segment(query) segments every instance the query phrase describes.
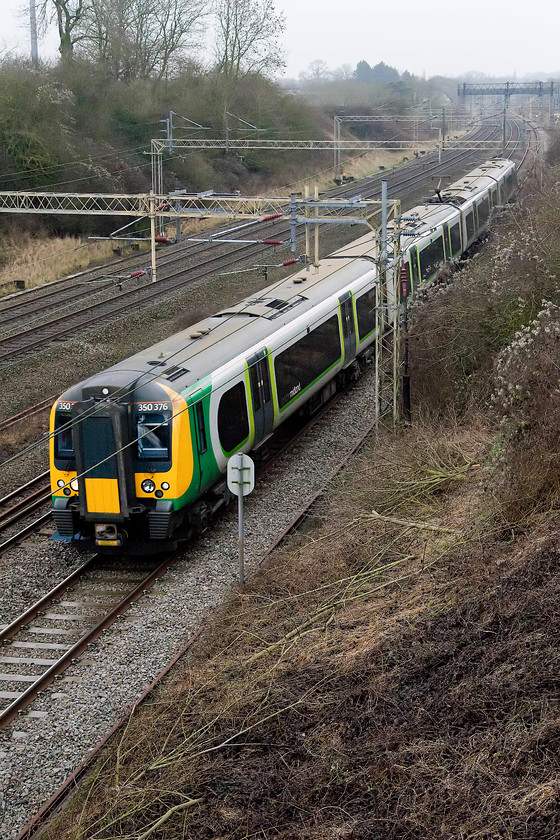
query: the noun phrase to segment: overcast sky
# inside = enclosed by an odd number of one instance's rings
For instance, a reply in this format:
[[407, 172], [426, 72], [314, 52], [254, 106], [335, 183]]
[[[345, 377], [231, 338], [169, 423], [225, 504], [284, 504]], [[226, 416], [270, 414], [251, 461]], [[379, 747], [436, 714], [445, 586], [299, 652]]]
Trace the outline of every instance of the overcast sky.
[[[556, 0], [511, 1], [506, 4], [492, 0], [422, 0], [401, 0], [397, 3], [377, 3], [373, 0], [347, 0], [337, 3], [326, 0], [276, 0], [276, 8], [284, 13], [286, 22], [284, 38], [288, 77], [297, 77], [313, 60], [322, 59], [332, 70], [349, 63], [353, 69], [359, 60], [365, 60], [372, 66], [380, 61], [415, 74], [460, 76], [473, 71], [509, 76], [531, 74], [544, 80], [552, 74], [560, 72], [559, 40], [560, 8]], [[17, 16], [17, 8], [26, 5], [25, 0], [0, 0], [1, 25], [0, 32], [0, 47], [21, 54], [29, 53], [29, 36], [26, 19]], [[53, 33], [39, 45], [40, 57], [44, 59], [56, 57], [57, 36]]]

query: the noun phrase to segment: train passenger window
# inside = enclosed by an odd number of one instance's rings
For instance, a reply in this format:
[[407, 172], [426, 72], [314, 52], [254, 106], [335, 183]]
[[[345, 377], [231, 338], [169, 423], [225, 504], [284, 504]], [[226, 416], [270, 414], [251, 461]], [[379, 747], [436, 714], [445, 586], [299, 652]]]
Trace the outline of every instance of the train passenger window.
[[137, 423], [138, 453], [138, 457], [143, 460], [168, 460], [170, 456], [170, 427], [164, 415], [154, 413], [138, 414]]
[[489, 201], [489, 197], [485, 197], [478, 205], [478, 216], [480, 228], [485, 225], [489, 217], [490, 210]]
[[245, 386], [243, 382], [239, 382], [223, 394], [219, 402], [217, 424], [221, 446], [225, 453], [231, 452], [242, 444], [249, 434], [249, 426], [246, 397]]
[[72, 417], [70, 412], [61, 411], [57, 411], [55, 417], [55, 458], [64, 459], [74, 458], [74, 451], [72, 435]]
[[204, 412], [202, 400], [200, 400], [195, 404], [195, 409], [199, 440], [200, 454], [204, 454], [207, 450], [207, 442], [204, 418]]
[[375, 329], [376, 323], [376, 314], [375, 310], [376, 304], [376, 288], [369, 290], [363, 295], [356, 299], [356, 308], [358, 323], [359, 340], [362, 341]]
[[444, 261], [443, 241], [441, 235], [420, 252], [420, 259], [422, 279], [425, 280], [432, 276]]
[[338, 316], [334, 315], [329, 320], [307, 333], [294, 344], [276, 356], [274, 363], [279, 404], [280, 408], [286, 405], [298, 394], [310, 385], [341, 358], [341, 347]]
[[460, 229], [459, 222], [450, 227], [450, 231], [451, 249], [452, 255], [455, 256], [461, 249], [461, 244]]
[[516, 177], [515, 171], [511, 170], [507, 175], [505, 181], [506, 188], [505, 191], [505, 199], [509, 198], [513, 191], [514, 190]]
[[466, 215], [466, 221], [467, 239], [470, 241], [474, 237], [475, 233], [474, 219], [473, 210], [470, 210]]

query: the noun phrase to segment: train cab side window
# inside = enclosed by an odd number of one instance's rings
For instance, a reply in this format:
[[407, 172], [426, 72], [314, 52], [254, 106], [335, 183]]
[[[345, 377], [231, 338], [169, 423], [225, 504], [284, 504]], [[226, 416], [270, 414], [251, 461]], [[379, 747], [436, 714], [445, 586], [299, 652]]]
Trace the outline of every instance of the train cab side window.
[[137, 424], [138, 454], [139, 459], [144, 460], [169, 460], [170, 454], [170, 427], [164, 415], [154, 413], [138, 414]]
[[72, 417], [70, 412], [57, 411], [55, 417], [55, 457], [59, 459], [69, 459], [74, 457], [74, 451], [72, 435]]
[[231, 452], [241, 445], [248, 436], [249, 432], [249, 426], [245, 386], [243, 382], [239, 382], [221, 396], [218, 411], [218, 432], [222, 448], [226, 454]]
[[198, 431], [200, 454], [204, 454], [207, 450], [207, 442], [204, 418], [204, 410], [202, 401], [200, 399], [195, 406], [196, 419]]

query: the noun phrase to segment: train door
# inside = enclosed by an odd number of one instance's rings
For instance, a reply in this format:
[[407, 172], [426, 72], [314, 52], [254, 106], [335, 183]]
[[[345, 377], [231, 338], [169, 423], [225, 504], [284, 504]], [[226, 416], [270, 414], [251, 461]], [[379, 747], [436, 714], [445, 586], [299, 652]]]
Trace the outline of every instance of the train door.
[[92, 400], [74, 406], [74, 418], [80, 421], [75, 423], [73, 431], [79, 489], [80, 515], [88, 521], [122, 521], [127, 516], [130, 502], [135, 499], [134, 478], [126, 409], [114, 402], [97, 404]]
[[450, 229], [448, 223], [444, 223], [443, 228], [444, 237], [445, 260], [448, 261], [453, 258], [453, 254], [450, 235]]
[[191, 403], [189, 414], [190, 414], [194, 455], [194, 466], [199, 493], [208, 483], [211, 476], [211, 469], [208, 463], [208, 449], [207, 428], [205, 417], [203, 393], [199, 392], [194, 395], [194, 403]]
[[344, 346], [344, 356], [345, 364], [356, 357], [356, 339], [355, 324], [352, 301], [352, 293], [347, 291], [339, 300], [341, 315]]
[[268, 350], [264, 348], [247, 358], [253, 409], [254, 425], [255, 431], [253, 445], [254, 447], [272, 432], [274, 421], [274, 410], [268, 360]]

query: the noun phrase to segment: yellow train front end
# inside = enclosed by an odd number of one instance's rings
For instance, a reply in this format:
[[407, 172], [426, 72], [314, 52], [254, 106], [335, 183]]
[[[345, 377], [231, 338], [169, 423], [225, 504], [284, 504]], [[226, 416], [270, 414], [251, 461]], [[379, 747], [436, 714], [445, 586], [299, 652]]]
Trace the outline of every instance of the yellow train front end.
[[136, 382], [134, 386], [105, 380], [99, 383], [89, 381], [70, 390], [55, 403], [51, 412], [50, 431], [50, 458], [53, 519], [57, 528], [56, 538], [71, 541], [80, 548], [94, 548], [110, 553], [149, 554], [170, 550], [177, 546], [177, 532], [184, 514], [182, 501], [193, 480], [193, 450], [189, 414], [185, 400], [169, 386], [154, 381]]

